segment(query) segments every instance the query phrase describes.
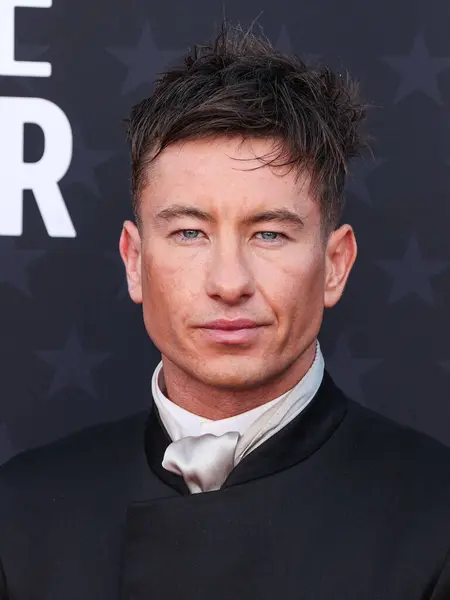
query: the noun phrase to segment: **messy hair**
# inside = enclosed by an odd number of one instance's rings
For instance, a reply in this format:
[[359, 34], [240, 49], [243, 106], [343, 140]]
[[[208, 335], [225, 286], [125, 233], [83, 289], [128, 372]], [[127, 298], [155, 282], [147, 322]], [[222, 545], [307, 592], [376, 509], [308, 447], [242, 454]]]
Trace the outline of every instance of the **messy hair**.
[[139, 195], [146, 184], [149, 164], [169, 145], [182, 141], [199, 139], [221, 135], [274, 140], [272, 150], [266, 155], [258, 157], [262, 165], [287, 166], [295, 169], [298, 174], [307, 173], [310, 179], [311, 190], [320, 205], [322, 222], [326, 230], [331, 231], [339, 224], [344, 204], [344, 187], [350, 159], [360, 154], [367, 141], [362, 129], [367, 107], [360, 101], [358, 86], [347, 74], [336, 73], [324, 66], [308, 66], [300, 57], [279, 52], [262, 33], [225, 25], [213, 43], [195, 46], [186, 57], [182, 66], [170, 69], [160, 76], [151, 95], [133, 107], [127, 122], [127, 133], [131, 148], [132, 170], [132, 193], [135, 216], [139, 219]]

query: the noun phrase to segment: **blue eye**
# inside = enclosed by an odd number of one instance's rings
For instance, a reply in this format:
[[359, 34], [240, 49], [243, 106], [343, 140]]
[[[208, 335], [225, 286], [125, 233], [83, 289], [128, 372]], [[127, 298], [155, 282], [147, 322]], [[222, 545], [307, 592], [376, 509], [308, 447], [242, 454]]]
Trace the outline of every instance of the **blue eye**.
[[191, 241], [195, 241], [199, 239], [201, 232], [200, 230], [187, 229], [184, 229], [176, 231], [172, 234], [180, 243], [188, 243]]
[[[174, 232], [172, 235], [176, 237], [180, 243], [199, 240], [202, 233], [200, 230], [190, 229], [182, 229]], [[261, 240], [266, 242], [273, 243], [280, 241], [287, 236], [279, 232], [264, 231], [258, 232], [255, 235], [259, 236]]]
[[189, 229], [185, 230], [180, 230], [179, 234], [180, 233], [186, 239], [196, 239], [198, 234], [199, 234], [199, 230], [192, 230]]
[[281, 238], [284, 237], [282, 233], [276, 232], [265, 231], [263, 232], [258, 232], [258, 233], [264, 241], [268, 241], [270, 242], [277, 241]]

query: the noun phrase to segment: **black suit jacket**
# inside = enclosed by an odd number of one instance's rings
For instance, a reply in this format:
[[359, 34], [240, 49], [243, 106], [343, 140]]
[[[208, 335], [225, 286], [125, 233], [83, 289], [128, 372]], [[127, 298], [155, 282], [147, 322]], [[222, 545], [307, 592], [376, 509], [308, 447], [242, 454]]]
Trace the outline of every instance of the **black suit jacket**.
[[0, 600], [268, 600], [273, 598], [307, 600], [450, 600], [450, 451], [431, 439], [400, 427], [347, 400], [326, 374], [316, 398], [299, 417], [243, 460], [230, 475], [221, 491], [189, 495], [182, 479], [163, 470], [160, 462], [170, 441], [155, 412], [91, 429], [49, 446], [17, 457], [0, 470]]

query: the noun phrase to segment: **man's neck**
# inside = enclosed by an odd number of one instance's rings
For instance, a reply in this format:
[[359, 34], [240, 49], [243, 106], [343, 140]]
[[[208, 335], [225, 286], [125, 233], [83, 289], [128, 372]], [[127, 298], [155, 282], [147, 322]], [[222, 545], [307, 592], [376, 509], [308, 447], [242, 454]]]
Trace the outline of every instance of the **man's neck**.
[[277, 377], [265, 382], [261, 386], [248, 389], [231, 390], [218, 388], [207, 385], [191, 376], [164, 356], [162, 356], [165, 393], [170, 400], [187, 411], [210, 420], [217, 420], [232, 417], [260, 406], [280, 396], [290, 390], [303, 378], [310, 368], [314, 360], [316, 349], [316, 341], [302, 355], [297, 361]]

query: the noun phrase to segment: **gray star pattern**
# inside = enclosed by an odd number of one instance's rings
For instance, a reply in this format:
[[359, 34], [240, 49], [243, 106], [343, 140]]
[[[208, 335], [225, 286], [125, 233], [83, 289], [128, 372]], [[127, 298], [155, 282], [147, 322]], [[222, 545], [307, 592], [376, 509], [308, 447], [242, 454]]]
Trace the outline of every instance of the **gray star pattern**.
[[[281, 27], [280, 33], [277, 40], [275, 44], [276, 49], [286, 54], [290, 54], [295, 53], [291, 42], [291, 38], [289, 34], [288, 29], [284, 23]], [[300, 55], [303, 60], [308, 64], [316, 64], [320, 62], [321, 55], [303, 52]]]
[[275, 44], [275, 46], [279, 51], [287, 54], [291, 54], [293, 50], [292, 51], [292, 46], [290, 37], [287, 28], [284, 23], [281, 27], [280, 33]]
[[448, 371], [450, 371], [450, 359], [445, 359], [447, 360], [440, 361], [439, 364], [441, 367]]
[[97, 197], [100, 197], [100, 192], [95, 172], [96, 168], [109, 160], [115, 153], [114, 151], [90, 149], [86, 144], [80, 128], [75, 126], [74, 131], [74, 148], [72, 161], [67, 174], [63, 180], [63, 185], [69, 185], [76, 183], [80, 185], [87, 191]]
[[417, 239], [413, 235], [409, 241], [408, 245], [403, 258], [378, 261], [374, 262], [386, 271], [391, 277], [393, 281], [393, 287], [389, 299], [390, 304], [397, 301], [412, 293], [418, 295], [426, 304], [434, 305], [434, 299], [430, 279], [447, 267], [449, 263], [444, 261], [428, 259], [424, 259], [421, 254]]
[[45, 251], [31, 250], [26, 250], [18, 249], [12, 238], [4, 237], [0, 237], [0, 283], [7, 283], [14, 286], [17, 289], [26, 294], [31, 295], [28, 284], [27, 277], [27, 270], [30, 264], [45, 254]]
[[140, 37], [135, 47], [121, 48], [109, 48], [108, 51], [112, 54], [123, 64], [127, 67], [128, 72], [122, 88], [122, 95], [128, 94], [136, 89], [142, 84], [151, 84], [157, 74], [162, 71], [170, 62], [180, 57], [180, 53], [170, 50], [159, 50], [154, 43], [153, 36], [149, 22], [147, 20], [143, 25]]
[[361, 201], [368, 205], [372, 204], [370, 193], [367, 183], [368, 177], [381, 165], [386, 162], [386, 158], [377, 158], [379, 159], [363, 160], [357, 160], [352, 163], [350, 176], [348, 178], [346, 184], [346, 191], [352, 193]]
[[63, 389], [70, 387], [77, 387], [93, 397], [97, 396], [96, 395], [91, 376], [91, 370], [109, 356], [109, 353], [92, 352], [84, 350], [79, 337], [75, 329], [71, 332], [63, 348], [57, 351], [41, 351], [37, 354], [49, 364], [55, 367], [55, 372], [48, 394], [52, 395]]
[[437, 81], [437, 75], [446, 69], [450, 67], [450, 57], [430, 57], [424, 38], [423, 33], [419, 33], [415, 38], [411, 52], [409, 56], [386, 56], [382, 59], [400, 74], [401, 78], [394, 101], [396, 103], [413, 92], [416, 91], [421, 91], [437, 103], [442, 105], [442, 100]]
[[364, 393], [362, 385], [362, 379], [365, 374], [380, 364], [381, 359], [373, 358], [360, 358], [352, 356], [346, 336], [341, 334], [336, 343], [334, 353], [326, 359], [326, 364], [337, 385], [351, 398], [359, 402], [364, 404]]

